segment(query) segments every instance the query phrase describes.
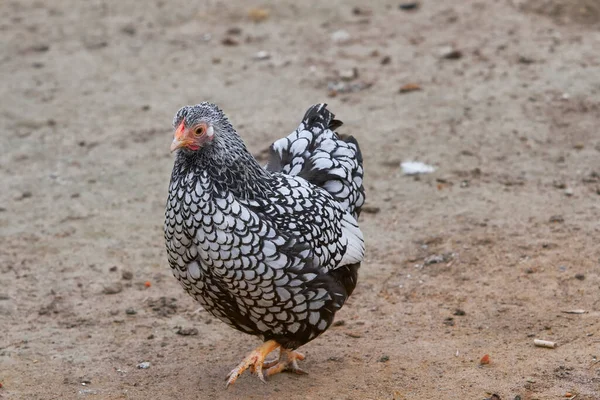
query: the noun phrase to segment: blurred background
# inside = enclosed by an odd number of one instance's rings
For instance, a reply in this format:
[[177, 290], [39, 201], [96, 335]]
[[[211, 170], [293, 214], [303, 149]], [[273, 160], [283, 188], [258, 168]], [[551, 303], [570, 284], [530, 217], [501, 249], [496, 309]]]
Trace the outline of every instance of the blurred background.
[[[99, 398], [103, 399], [190, 398], [478, 399], [595, 398], [600, 391], [599, 302], [600, 132], [600, 4], [597, 0], [397, 1], [278, 1], [56, 1], [6, 0], [0, 3], [0, 380], [0, 398], [33, 399]], [[338, 324], [305, 348], [307, 377], [278, 375], [266, 385], [246, 376], [225, 392], [223, 377], [255, 341], [209, 316], [182, 291], [168, 268], [162, 234], [164, 207], [173, 159], [169, 151], [172, 117], [181, 106], [203, 101], [218, 103], [259, 161], [272, 142], [294, 130], [309, 105], [324, 101], [344, 124], [338, 131], [357, 137], [365, 159], [367, 203], [360, 221], [368, 246], [356, 294], [338, 315]], [[422, 162], [434, 168], [425, 174], [407, 175], [400, 164], [409, 161]], [[557, 341], [556, 349], [534, 348], [535, 338]]]

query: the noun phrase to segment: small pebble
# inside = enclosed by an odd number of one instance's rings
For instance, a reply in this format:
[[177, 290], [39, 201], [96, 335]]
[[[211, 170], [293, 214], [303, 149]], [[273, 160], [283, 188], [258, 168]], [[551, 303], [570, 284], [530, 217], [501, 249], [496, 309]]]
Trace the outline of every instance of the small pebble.
[[452, 47], [453, 46], [445, 46], [447, 47], [443, 47], [440, 51], [440, 54], [441, 58], [452, 60], [456, 60], [462, 58], [463, 55], [461, 51]]
[[50, 46], [46, 44], [38, 44], [40, 45], [35, 45], [31, 47], [31, 51], [32, 50], [36, 52], [45, 52], [49, 50], [50, 48]]
[[358, 7], [354, 7], [352, 10], [352, 14], [354, 15], [361, 16], [368, 16], [372, 14], [372, 12], [371, 10]]
[[496, 394], [491, 394], [493, 395], [488, 398], [485, 399], [487, 400], [501, 400], [500, 396]]
[[109, 268], [109, 272], [116, 272], [117, 270], [117, 266], [113, 266]]
[[128, 35], [133, 36], [136, 34], [136, 30], [135, 26], [131, 25], [127, 25], [121, 28], [121, 32]]
[[259, 60], [267, 60], [271, 58], [271, 56], [269, 52], [265, 51], [259, 51], [254, 55], [254, 59]]
[[425, 265], [429, 265], [433, 264], [442, 263], [444, 262], [444, 257], [441, 255], [432, 255], [426, 258], [425, 257], [424, 263]]
[[239, 44], [238, 41], [230, 37], [225, 37], [227, 38], [222, 39], [221, 43], [226, 46], [236, 46]]
[[133, 274], [132, 272], [127, 270], [123, 270], [122, 273], [122, 279], [127, 280], [132, 280], [133, 278]]
[[332, 41], [339, 44], [343, 44], [347, 43], [351, 40], [351, 36], [350, 35], [347, 31], [343, 30], [339, 30], [334, 32], [331, 36]]
[[183, 336], [193, 336], [198, 335], [198, 330], [195, 328], [182, 328], [180, 327], [176, 333]]
[[490, 364], [491, 360], [489, 354], [485, 354], [480, 360], [480, 364], [483, 365], [485, 365]]
[[378, 362], [385, 362], [389, 361], [390, 357], [388, 355], [384, 355], [378, 359]]
[[465, 316], [466, 314], [466, 312], [464, 310], [460, 309], [456, 309], [453, 315], [458, 316]]
[[564, 218], [560, 215], [554, 215], [549, 218], [549, 222], [552, 223], [562, 223], [564, 222]]
[[125, 310], [125, 313], [128, 315], [133, 315], [137, 314], [137, 311], [134, 309], [130, 307]]
[[574, 192], [572, 188], [566, 188], [564, 192], [565, 195], [570, 197], [571, 196], [575, 193]]
[[248, 11], [248, 16], [252, 21], [256, 23], [261, 22], [265, 20], [269, 17], [270, 13], [269, 9], [256, 7], [257, 8], [253, 8]]
[[22, 200], [27, 199], [32, 197], [32, 192], [28, 191], [24, 191], [26, 192], [22, 192], [21, 195], [15, 200]]
[[419, 8], [419, 3], [417, 2], [405, 2], [407, 3], [402, 3], [399, 5], [399, 9], [406, 11], [408, 11], [415, 10]]
[[242, 29], [238, 27], [232, 27], [228, 29], [227, 29], [226, 33], [229, 35], [239, 35], [242, 33]]
[[142, 362], [137, 365], [138, 370], [139, 369], [148, 369], [150, 366], [151, 365], [150, 362]]
[[402, 94], [411, 92], [423, 90], [419, 84], [413, 83], [408, 83], [400, 87], [399, 92], [399, 93], [403, 93]]
[[374, 206], [364, 206], [360, 209], [363, 213], [372, 214], [377, 214], [381, 211], [380, 207]]
[[585, 275], [580, 273], [579, 273], [575, 275], [575, 278], [578, 280], [583, 281], [585, 279]]
[[350, 68], [352, 69], [339, 70], [338, 74], [341, 80], [346, 81], [350, 81], [355, 79], [359, 76], [357, 68]]
[[522, 64], [533, 64], [535, 61], [531, 58], [525, 56], [521, 56], [518, 58], [518, 62]]
[[103, 293], [106, 294], [110, 295], [120, 293], [123, 289], [123, 287], [121, 283], [117, 282], [104, 287]]

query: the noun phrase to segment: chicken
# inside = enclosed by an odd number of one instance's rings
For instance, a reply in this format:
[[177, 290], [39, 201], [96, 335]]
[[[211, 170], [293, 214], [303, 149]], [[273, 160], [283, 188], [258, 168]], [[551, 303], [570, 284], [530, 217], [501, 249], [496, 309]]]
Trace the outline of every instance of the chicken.
[[[227, 377], [227, 385], [232, 384], [248, 368], [261, 379], [283, 371], [303, 373], [297, 362], [305, 357], [295, 350], [325, 332], [332, 323], [336, 312], [341, 308], [356, 286], [358, 270], [364, 255], [364, 241], [357, 220], [364, 198], [362, 156], [354, 137], [343, 137], [332, 131], [342, 125], [327, 108], [326, 103], [309, 107], [300, 125], [294, 132], [272, 144], [267, 165], [263, 168], [251, 154], [224, 114], [216, 105], [205, 102], [194, 106], [185, 106], [178, 111], [173, 122], [175, 130], [171, 151], [177, 151], [171, 178], [165, 216], [164, 232], [169, 263], [173, 273], [185, 290], [210, 313], [235, 329], [259, 337], [264, 343], [246, 357]], [[279, 359], [265, 361], [267, 355], [279, 348]]]

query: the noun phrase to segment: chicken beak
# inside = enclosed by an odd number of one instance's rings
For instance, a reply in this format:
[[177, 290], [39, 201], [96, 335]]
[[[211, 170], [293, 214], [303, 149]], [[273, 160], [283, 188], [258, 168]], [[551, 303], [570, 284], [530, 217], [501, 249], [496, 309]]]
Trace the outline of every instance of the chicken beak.
[[170, 147], [170, 152], [172, 152], [183, 146], [183, 144], [182, 142], [177, 140], [178, 139], [174, 139]]
[[185, 132], [185, 126], [183, 121], [182, 121], [175, 132], [173, 141], [172, 142], [170, 147], [170, 151], [172, 152], [186, 145], [187, 143]]

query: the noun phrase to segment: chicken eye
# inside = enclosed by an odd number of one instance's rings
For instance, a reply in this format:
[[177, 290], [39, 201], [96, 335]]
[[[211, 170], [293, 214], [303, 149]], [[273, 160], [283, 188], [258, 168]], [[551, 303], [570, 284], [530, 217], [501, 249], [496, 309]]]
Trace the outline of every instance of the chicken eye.
[[196, 135], [200, 135], [204, 134], [205, 130], [203, 126], [199, 126], [201, 127], [196, 128], [194, 132], [195, 132]]

